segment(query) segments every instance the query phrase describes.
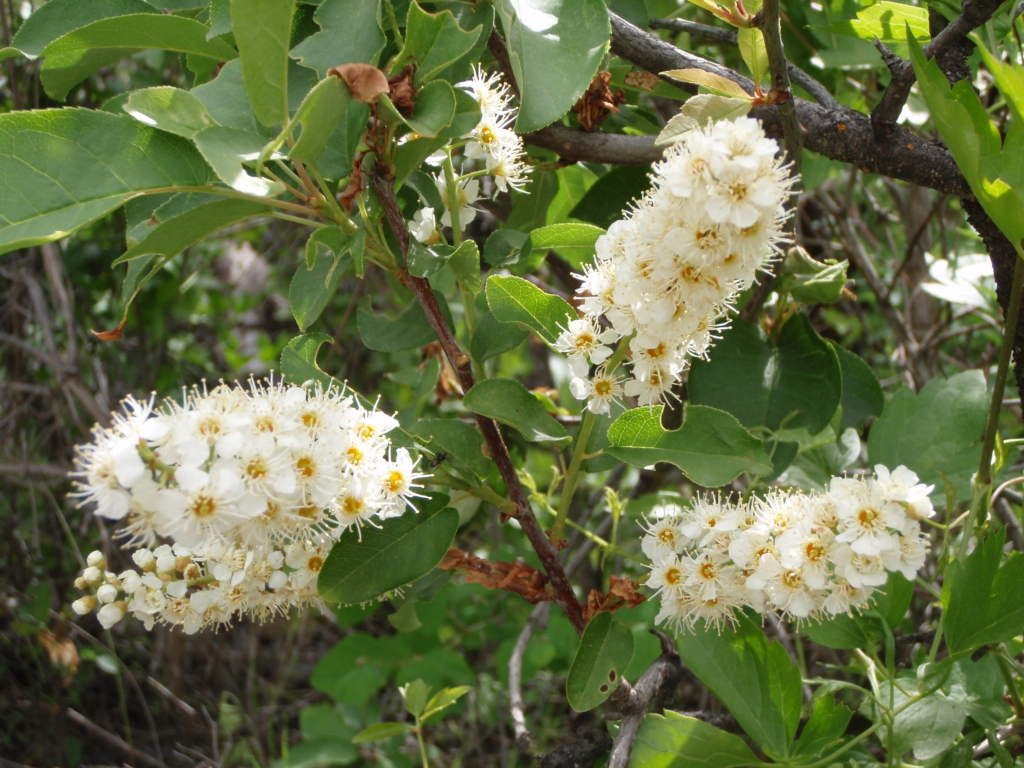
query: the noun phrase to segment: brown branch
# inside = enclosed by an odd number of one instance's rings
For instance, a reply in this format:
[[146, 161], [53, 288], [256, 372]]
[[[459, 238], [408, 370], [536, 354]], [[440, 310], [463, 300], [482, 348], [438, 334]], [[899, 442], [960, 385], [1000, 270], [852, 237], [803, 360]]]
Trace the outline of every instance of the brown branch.
[[166, 768], [163, 763], [129, 745], [119, 736], [105, 729], [93, 722], [77, 711], [69, 708], [64, 712], [69, 720], [99, 739], [116, 748], [133, 759], [152, 768]]
[[[876, 40], [876, 44], [893, 76], [882, 98], [871, 113], [871, 121], [876, 141], [883, 142], [890, 140], [898, 118], [907, 99], [911, 88], [916, 79], [912, 62], [901, 59]], [[950, 24], [939, 32], [923, 49], [926, 59], [940, 58], [954, 47], [960, 44], [969, 33], [989, 20], [1002, 3], [1001, 0], [964, 0], [961, 14]]]
[[[654, 705], [663, 693], [674, 691], [681, 679], [683, 672], [680, 658], [677, 652], [674, 640], [661, 632], [655, 631], [661, 641], [662, 653], [641, 677], [628, 697], [628, 701], [619, 706], [623, 716], [606, 768], [624, 768], [628, 765], [637, 734], [649, 708]], [[623, 679], [619, 691], [627, 684]]]
[[[574, 594], [558, 557], [558, 553], [537, 521], [496, 422], [476, 413], [476, 421], [503, 480], [514, 509], [512, 516], [516, 518], [537, 554], [551, 583], [555, 601], [565, 612], [576, 631], [581, 635], [585, 626], [581, 606]], [[431, 287], [426, 279], [413, 276], [401, 267], [394, 273], [401, 283], [414, 293], [439, 341], [448, 360], [458, 376], [464, 392], [468, 392], [475, 383], [469, 356], [462, 351], [446, 321]], [[410, 235], [393, 190], [393, 169], [378, 164], [368, 175], [404, 257], [407, 253]]]
[[550, 612], [550, 603], [546, 602], [537, 606], [531, 613], [516, 641], [509, 662], [509, 689], [510, 711], [513, 722], [516, 744], [520, 752], [526, 755], [531, 755], [535, 752], [532, 738], [526, 723], [522, 693], [522, 663], [530, 640], [535, 630], [541, 629], [546, 625]]
[[[770, 95], [774, 97], [773, 103], [777, 105], [783, 132], [786, 151], [793, 168], [793, 173], [799, 185], [802, 162], [802, 141], [795, 108], [781, 33], [781, 13], [780, 0], [764, 0], [761, 8], [754, 18], [755, 25], [762, 33], [768, 58], [772, 83]], [[794, 191], [794, 196], [799, 194], [798, 186]]]

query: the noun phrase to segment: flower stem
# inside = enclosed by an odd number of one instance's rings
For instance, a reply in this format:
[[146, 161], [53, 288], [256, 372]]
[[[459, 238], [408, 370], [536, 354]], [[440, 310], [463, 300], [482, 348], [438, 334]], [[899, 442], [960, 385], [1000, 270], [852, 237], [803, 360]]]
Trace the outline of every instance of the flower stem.
[[556, 545], [560, 541], [571, 502], [579, 479], [580, 469], [589, 439], [596, 420], [596, 415], [589, 410], [584, 410], [581, 424], [577, 435], [571, 460], [565, 480], [554, 526], [551, 535], [552, 542]]
[[979, 466], [975, 481], [983, 497], [987, 499], [992, 483], [992, 473], [991, 464], [1007, 375], [1021, 307], [1021, 295], [1024, 290], [1024, 273], [1020, 261], [1024, 256], [1024, 243], [1017, 245], [1018, 257], [1015, 261], [1014, 272], [1009, 303], [1005, 318], [1002, 343], [994, 385]]

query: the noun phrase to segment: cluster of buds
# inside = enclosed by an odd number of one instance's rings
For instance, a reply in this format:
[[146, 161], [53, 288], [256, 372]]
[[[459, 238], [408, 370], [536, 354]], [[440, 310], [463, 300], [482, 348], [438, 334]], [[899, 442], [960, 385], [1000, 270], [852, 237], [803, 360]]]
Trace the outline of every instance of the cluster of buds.
[[899, 572], [911, 580], [924, 562], [929, 543], [918, 522], [935, 514], [929, 496], [934, 487], [919, 484], [917, 475], [902, 465], [892, 471], [878, 464], [873, 477], [833, 478], [826, 493], [802, 494], [774, 491], [764, 497], [735, 505], [712, 496], [698, 498], [687, 510], [671, 504], [655, 508], [642, 541], [642, 550], [652, 563], [647, 585], [658, 593], [662, 606], [657, 620], [677, 629], [692, 629], [698, 621], [719, 628], [733, 621], [736, 611], [747, 608], [762, 614], [772, 610], [795, 620], [819, 620], [869, 606], [874, 590], [887, 582], [889, 572]]

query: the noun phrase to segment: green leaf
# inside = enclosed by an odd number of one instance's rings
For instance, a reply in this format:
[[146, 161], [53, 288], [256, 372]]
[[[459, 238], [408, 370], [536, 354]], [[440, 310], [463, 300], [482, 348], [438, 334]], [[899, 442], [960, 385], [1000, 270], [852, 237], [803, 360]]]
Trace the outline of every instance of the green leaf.
[[546, 226], [533, 230], [530, 235], [534, 249], [553, 249], [573, 264], [579, 264], [593, 256], [595, 242], [606, 231], [598, 227], [583, 223], [563, 223]]
[[328, 77], [311, 90], [296, 112], [293, 120], [301, 125], [301, 132], [287, 155], [292, 159], [307, 163], [316, 163], [331, 140], [334, 133], [352, 102], [351, 95], [347, 87], [339, 78]]
[[950, 563], [943, 592], [943, 602], [945, 606], [944, 632], [951, 656], [964, 654], [985, 644], [1006, 641], [1021, 633], [1024, 628], [1024, 602], [1020, 599], [1024, 591], [1024, 556], [1014, 555], [1001, 565], [1005, 528], [1000, 528], [982, 541], [962, 564], [956, 561]]
[[522, 133], [538, 130], [553, 122], [569, 111], [590, 84], [600, 65], [607, 50], [610, 36], [610, 23], [606, 7], [602, 0], [499, 0], [495, 4], [507, 44], [510, 62], [521, 96], [521, 104], [515, 129]]
[[984, 376], [980, 370], [962, 372], [948, 379], [936, 378], [928, 381], [918, 394], [907, 388], [900, 389], [886, 405], [882, 415], [875, 420], [868, 439], [868, 450], [871, 464], [882, 464], [892, 469], [902, 464], [917, 473], [922, 482], [943, 488], [942, 473], [955, 485], [959, 502], [971, 497], [971, 478], [978, 465], [981, 447], [979, 441], [983, 433], [989, 402]]
[[720, 633], [698, 626], [694, 633], [682, 636], [679, 642], [680, 656], [686, 665], [722, 702], [756, 744], [780, 758], [786, 756], [798, 724], [802, 703], [801, 680], [798, 667], [791, 662], [784, 648], [777, 642], [769, 643], [761, 627], [745, 615], [739, 615], [734, 629], [726, 629]]
[[207, 27], [193, 19], [156, 13], [140, 13], [99, 20], [74, 30], [48, 44], [42, 54], [45, 58], [40, 77], [47, 94], [61, 102], [71, 88], [101, 68], [139, 50], [151, 48], [170, 50], [220, 61], [229, 61], [237, 57], [236, 51], [221, 39], [206, 41]]
[[325, 765], [336, 766], [344, 766], [358, 761], [360, 757], [358, 750], [353, 745], [350, 739], [331, 736], [319, 736], [314, 738], [304, 739], [289, 748], [287, 763], [282, 764], [279, 768], [320, 768]]
[[409, 140], [399, 145], [395, 151], [395, 188], [400, 189], [414, 173], [418, 172], [424, 160], [448, 142], [443, 138], [423, 138], [410, 136]]
[[408, 261], [409, 272], [416, 277], [428, 277], [434, 275], [442, 269], [454, 252], [453, 247], [443, 244], [428, 246], [411, 237], [409, 244]]
[[671, 710], [666, 710], [664, 715], [650, 714], [646, 716], [638, 732], [629, 764], [630, 768], [738, 768], [757, 764], [757, 759], [742, 738]]
[[413, 303], [403, 313], [393, 320], [375, 315], [372, 310], [370, 298], [366, 297], [362, 300], [357, 311], [357, 322], [360, 335], [364, 344], [371, 349], [383, 352], [393, 352], [418, 349], [437, 339], [419, 303]]
[[473, 689], [469, 686], [460, 686], [456, 687], [443, 689], [436, 694], [428, 701], [420, 720], [423, 721], [442, 711], [455, 703], [463, 696]]
[[404, 698], [407, 711], [415, 717], [420, 717], [424, 711], [431, 686], [421, 679], [417, 679], [410, 682], [400, 689], [400, 692]]
[[849, 708], [842, 704], [836, 705], [832, 693], [826, 693], [817, 700], [811, 714], [792, 751], [792, 756], [816, 757], [835, 744], [842, 738], [853, 713]]
[[[817, 644], [840, 649], [869, 648], [884, 639], [887, 625], [891, 630], [899, 625], [906, 613], [913, 595], [913, 584], [898, 573], [890, 572], [886, 584], [878, 588], [873, 595], [874, 601], [870, 609], [851, 615], [840, 615], [818, 622], [802, 622], [800, 630]], [[884, 625], [880, 618], [885, 620]]]
[[513, 427], [531, 441], [536, 442], [552, 441], [558, 444], [568, 443], [571, 439], [563, 426], [546, 412], [539, 400], [517, 381], [501, 378], [493, 378], [478, 383], [465, 393], [464, 404], [469, 410]]
[[[455, 88], [454, 93], [456, 102], [454, 115], [450, 124], [439, 132], [439, 137], [452, 138], [458, 138], [469, 133], [479, 124], [481, 117], [480, 107], [476, 100], [461, 88]], [[489, 6], [480, 6], [480, 8], [489, 10]]]
[[132, 92], [123, 108], [131, 116], [143, 123], [191, 139], [200, 131], [215, 124], [204, 104], [190, 92], [171, 87], [153, 87]]
[[232, 28], [241, 60], [245, 88], [256, 116], [263, 125], [272, 126], [287, 123], [289, 118], [288, 97], [288, 54], [295, 0], [231, 0], [230, 5]]
[[436, 80], [420, 88], [415, 98], [413, 115], [407, 117], [400, 115], [386, 94], [379, 97], [380, 108], [388, 114], [391, 122], [400, 122], [410, 127], [414, 132], [423, 137], [436, 137], [446, 127], [450, 125], [454, 117], [456, 108], [456, 99], [454, 90], [450, 84], [442, 80]]
[[552, 346], [570, 321], [578, 318], [578, 314], [566, 300], [547, 293], [525, 279], [513, 276], [491, 275], [486, 282], [485, 291], [488, 305], [496, 320], [505, 323], [514, 323], [534, 332], [548, 345]]
[[805, 427], [813, 435], [827, 428], [840, 403], [842, 392], [842, 374], [836, 354], [828, 343], [815, 332], [805, 314], [797, 313], [785, 323], [775, 344], [755, 325], [739, 319], [733, 320], [733, 326], [716, 345], [708, 361], [695, 361], [689, 374], [689, 390], [691, 403], [713, 406], [731, 413], [747, 428], [763, 426], [776, 430], [783, 426], [790, 429]]
[[538, 226], [545, 224], [556, 224], [570, 218], [570, 213], [584, 197], [589, 189], [598, 180], [596, 174], [584, 165], [574, 164], [557, 170], [554, 175], [557, 181], [557, 190], [546, 209], [542, 213], [544, 217]]
[[482, 287], [480, 277], [480, 253], [475, 241], [466, 240], [458, 247], [448, 260], [448, 264], [451, 268], [457, 279], [471, 294], [478, 294]]
[[215, 79], [208, 83], [193, 88], [190, 93], [200, 99], [215, 122], [220, 125], [263, 135], [269, 137], [271, 132], [259, 123], [246, 94], [244, 86], [241, 62], [236, 60], [225, 65]]
[[1005, 169], [1015, 169], [1018, 158], [1004, 150], [998, 128], [992, 123], [969, 79], [960, 81], [951, 89], [945, 75], [934, 60], [926, 60], [920, 43], [912, 37], [907, 40], [921, 91], [942, 137], [981, 205], [1011, 242], [1020, 242], [1024, 237], [1024, 199], [1000, 176]]
[[386, 722], [373, 724], [361, 731], [351, 739], [353, 743], [365, 743], [383, 740], [399, 735], [403, 734], [412, 729], [413, 725], [409, 723]]
[[633, 633], [624, 625], [615, 621], [610, 612], [602, 612], [595, 615], [587, 625], [569, 671], [566, 684], [567, 699], [574, 710], [581, 712], [590, 710], [604, 702], [619, 686], [622, 674], [632, 660], [634, 649]]
[[319, 348], [325, 343], [333, 341], [329, 335], [321, 333], [315, 333], [299, 336], [291, 340], [282, 351], [280, 364], [282, 374], [289, 383], [300, 386], [308, 382], [318, 382], [326, 389], [330, 387], [344, 387], [342, 383], [319, 368], [316, 362], [316, 358]]
[[[315, 231], [307, 243], [307, 262], [299, 267], [291, 281], [289, 297], [292, 311], [301, 331], [306, 331], [319, 316], [335, 292], [340, 279], [351, 267], [351, 258], [345, 255], [348, 244], [340, 228], [330, 227]], [[311, 245], [316, 253], [312, 269], [308, 265]]]
[[482, 24], [469, 31], [462, 30], [449, 9], [433, 14], [425, 11], [414, 1], [409, 3], [404, 44], [391, 69], [393, 75], [409, 63], [416, 64], [415, 83], [430, 82], [442, 71], [471, 51], [480, 37], [488, 31]]
[[59, 109], [0, 114], [0, 252], [58, 240], [120, 206], [127, 199], [147, 191], [179, 186], [200, 186], [206, 183], [208, 168], [193, 146], [185, 140], [145, 126], [130, 117], [90, 110]]
[[442, 451], [448, 454], [448, 460], [462, 473], [468, 477], [475, 477], [479, 482], [487, 477], [493, 467], [493, 463], [484, 452], [483, 438], [478, 430], [472, 425], [452, 419], [420, 419], [409, 428], [409, 432], [421, 440], [435, 454]]
[[538, 168], [530, 176], [520, 193], [512, 196], [513, 205], [502, 228], [529, 233], [545, 225], [548, 220], [548, 209], [558, 191], [559, 184], [558, 175], [555, 171]]
[[447, 506], [448, 496], [431, 492], [425, 500], [417, 499], [417, 513], [407, 512], [400, 517], [381, 521], [380, 528], [365, 525], [360, 532], [350, 528], [344, 532], [329, 554], [319, 575], [318, 584], [319, 593], [325, 600], [345, 604], [360, 603], [375, 599], [387, 592], [414, 581], [432, 570], [443, 558], [452, 542], [459, 523], [459, 514]]
[[326, 147], [316, 162], [317, 167], [325, 178], [333, 180], [350, 177], [356, 152], [365, 132], [369, 115], [369, 106], [359, 102], [351, 102], [332, 133]]
[[417, 614], [416, 608], [417, 600], [407, 600], [393, 613], [387, 616], [388, 621], [394, 628], [403, 633], [413, 632], [423, 626]]
[[663, 405], [647, 408], [637, 408], [624, 413], [607, 429], [611, 446], [605, 450], [619, 460], [642, 467], [661, 462], [672, 463], [697, 484], [711, 488], [726, 485], [745, 471], [762, 476], [770, 474], [773, 469], [760, 440], [750, 435], [734, 417], [722, 411], [703, 406], [686, 405], [683, 425], [677, 431], [667, 431], [661, 425]]
[[737, 29], [737, 41], [741, 57], [751, 72], [751, 76], [755, 83], [761, 83], [765, 75], [769, 70], [769, 63], [763, 35], [760, 29], [752, 27], [745, 27]]
[[210, 39], [231, 33], [230, 0], [211, 0], [210, 5], [210, 29], [206, 36]]
[[950, 699], [963, 706], [969, 716], [979, 725], [985, 728], [995, 728], [1002, 725], [1012, 714], [1012, 710], [1005, 700], [1006, 685], [999, 668], [999, 664], [992, 654], [987, 654], [977, 661], [967, 657], [954, 661], [949, 680], [943, 689]]
[[851, 427], [859, 429], [868, 417], [881, 415], [885, 405], [884, 393], [878, 380], [868, 364], [858, 356], [834, 342], [830, 343], [838, 358], [842, 374], [843, 389], [841, 402], [842, 410], [841, 430]]
[[[930, 760], [945, 751], [960, 734], [966, 714], [964, 708], [939, 690], [906, 707], [895, 716], [891, 737], [885, 724], [879, 730], [879, 737], [883, 744], [890, 744], [894, 754], [902, 754], [911, 749], [918, 761]], [[925, 681], [903, 678], [899, 688], [888, 682], [882, 682], [880, 696], [884, 702], [893, 701], [894, 709], [898, 709], [909, 700], [908, 694], [901, 691], [901, 687], [913, 693], [916, 687], [920, 693], [930, 690], [931, 684]]]
[[177, 215], [166, 219], [151, 229], [143, 239], [114, 261], [112, 266], [148, 255], [161, 255], [169, 258], [174, 256], [220, 229], [266, 212], [267, 207], [255, 202], [226, 198], [219, 198], [191, 208]]
[[532, 246], [529, 234], [524, 232], [508, 229], [500, 229], [493, 232], [486, 241], [483, 252], [484, 260], [494, 267], [506, 267], [514, 265], [528, 258], [532, 250]]
[[[155, 7], [142, 0], [91, 0], [87, 3], [80, 0], [50, 0], [39, 7], [22, 23], [12, 41], [9, 55], [23, 55], [31, 59], [41, 56], [45, 48], [56, 39], [98, 20], [133, 14], [154, 13]], [[0, 53], [0, 58], [7, 58]]]
[[491, 312], [486, 312], [479, 317], [473, 335], [471, 345], [471, 352], [474, 359], [478, 362], [483, 362], [518, 347], [529, 335], [529, 331], [514, 323], [498, 321]]
[[783, 264], [775, 290], [789, 292], [793, 299], [806, 304], [823, 303], [833, 304], [839, 300], [843, 288], [849, 281], [847, 277], [848, 262], [831, 260], [831, 264], [822, 263], [815, 260], [802, 248], [797, 247], [790, 250]]
[[218, 125], [203, 129], [195, 135], [194, 140], [196, 146], [213, 169], [219, 179], [231, 187], [246, 194], [262, 196], [273, 196], [285, 191], [281, 183], [249, 174], [243, 166], [243, 162], [251, 162], [259, 157], [266, 142], [261, 135], [238, 129]]
[[309, 37], [292, 50], [291, 55], [296, 58], [305, 66], [315, 69], [322, 78], [326, 78], [328, 69], [347, 63], [363, 63], [376, 64], [377, 57], [387, 41], [378, 23], [380, 12], [380, 0], [324, 0], [313, 15], [322, 30]]
[[931, 36], [927, 8], [884, 0], [857, 12], [856, 19], [839, 21], [822, 30], [829, 33], [861, 38], [869, 41], [876, 37], [882, 42], [887, 44], [907, 42], [907, 26], [915, 38], [928, 40]]

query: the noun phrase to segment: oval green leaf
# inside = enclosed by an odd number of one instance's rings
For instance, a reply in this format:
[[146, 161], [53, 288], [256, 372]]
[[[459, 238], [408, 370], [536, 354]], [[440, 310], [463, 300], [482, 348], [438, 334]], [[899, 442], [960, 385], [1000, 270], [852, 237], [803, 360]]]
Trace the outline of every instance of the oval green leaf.
[[744, 471], [763, 476], [771, 473], [772, 465], [764, 450], [762, 442], [753, 436], [730, 414], [709, 407], [689, 405], [685, 407], [684, 422], [679, 430], [667, 431], [660, 425], [664, 405], [649, 408], [637, 408], [624, 413], [608, 428], [608, 438], [612, 445], [605, 450], [622, 461], [642, 467], [661, 462], [672, 463], [695, 482], [706, 487], [718, 487], [728, 484]]
[[383, 352], [396, 352], [420, 348], [437, 339], [422, 309], [419, 304], [413, 304], [394, 320], [376, 315], [371, 308], [370, 298], [366, 296], [360, 304], [357, 313], [357, 324], [363, 342], [368, 348]]
[[320, 595], [328, 601], [346, 604], [360, 603], [375, 599], [387, 592], [414, 581], [432, 570], [445, 555], [453, 540], [459, 523], [459, 512], [447, 506], [448, 496], [431, 492], [427, 499], [417, 500], [417, 512], [407, 512], [400, 517], [382, 521], [379, 528], [364, 526], [360, 535], [353, 529], [347, 530], [333, 547], [319, 575], [318, 586]]
[[155, 87], [132, 92], [122, 110], [145, 124], [188, 138], [193, 138], [199, 131], [216, 124], [202, 102], [193, 93], [172, 87]]
[[254, 112], [261, 123], [270, 126], [287, 123], [289, 117], [288, 100], [288, 54], [295, 0], [230, 0], [231, 27], [239, 50], [245, 87]]
[[482, 435], [474, 426], [454, 419], [422, 419], [415, 422], [409, 429], [410, 434], [420, 439], [434, 455], [442, 451], [448, 454], [448, 460], [460, 471], [481, 480], [487, 477], [493, 466], [492, 461], [485, 455]]
[[324, 0], [317, 9], [313, 17], [322, 30], [305, 39], [291, 53], [302, 65], [315, 69], [323, 79], [328, 69], [347, 63], [363, 63], [376, 64], [377, 57], [387, 41], [378, 23], [381, 13], [380, 0]]
[[618, 687], [621, 681], [622, 672], [628, 667], [634, 653], [634, 640], [632, 632], [624, 625], [614, 620], [611, 613], [602, 612], [595, 615], [587, 625], [568, 674], [566, 685], [567, 699], [574, 710], [581, 712], [590, 710], [604, 702]]
[[91, 110], [67, 109], [7, 113], [0, 116], [0, 186], [0, 253], [63, 238], [121, 205], [128, 198], [152, 190], [178, 186], [200, 186], [206, 183], [209, 168], [195, 149], [186, 139], [160, 132], [129, 117]]
[[757, 759], [742, 738], [700, 721], [667, 709], [663, 715], [648, 714], [638, 732], [629, 764], [629, 768], [735, 768], [757, 764]]
[[533, 331], [549, 346], [553, 345], [570, 320], [578, 319], [578, 314], [566, 300], [547, 293], [523, 278], [512, 276], [491, 275], [486, 282], [485, 290], [488, 304], [495, 318], [501, 322], [512, 322]]
[[496, 378], [479, 382], [465, 394], [464, 404], [469, 410], [513, 427], [529, 440], [535, 442], [568, 443], [571, 439], [563, 426], [548, 413], [537, 399], [520, 383], [510, 379]]

